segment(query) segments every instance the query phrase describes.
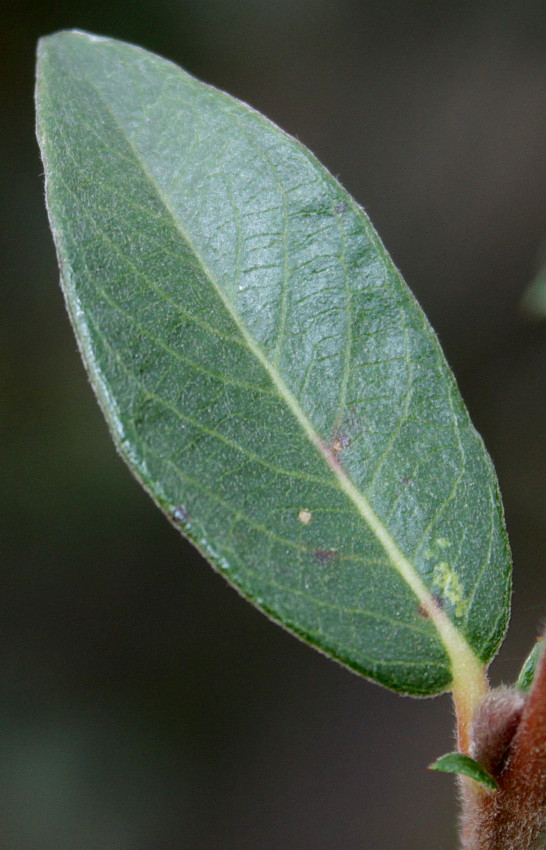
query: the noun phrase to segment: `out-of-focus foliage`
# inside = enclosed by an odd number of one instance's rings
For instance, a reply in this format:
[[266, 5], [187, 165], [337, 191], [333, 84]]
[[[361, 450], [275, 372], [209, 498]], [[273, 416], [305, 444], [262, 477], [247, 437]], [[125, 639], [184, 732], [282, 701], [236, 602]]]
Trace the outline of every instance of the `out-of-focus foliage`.
[[525, 313], [532, 317], [541, 319], [546, 316], [546, 266], [543, 266], [533, 280], [524, 294], [522, 304]]

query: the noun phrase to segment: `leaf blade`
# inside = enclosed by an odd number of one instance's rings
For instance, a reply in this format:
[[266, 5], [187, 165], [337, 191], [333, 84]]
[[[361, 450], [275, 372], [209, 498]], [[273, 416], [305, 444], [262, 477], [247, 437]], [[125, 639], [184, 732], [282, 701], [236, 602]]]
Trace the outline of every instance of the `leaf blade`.
[[543, 637], [539, 637], [525, 660], [515, 685], [518, 690], [526, 692], [530, 689], [534, 676], [536, 667], [540, 654], [540, 652], [544, 638]]
[[[435, 338], [362, 211], [306, 150], [246, 106], [194, 80], [174, 66], [133, 46], [76, 33], [61, 33], [43, 42], [38, 79], [39, 132], [48, 182], [48, 202], [69, 307], [87, 366], [120, 451], [157, 502], [170, 515], [184, 515], [184, 532], [239, 589], [276, 619], [348, 665], [395, 689], [426, 694], [447, 688], [454, 678], [455, 654], [463, 667], [489, 660], [502, 637], [507, 611], [509, 561], [495, 479], [479, 438], [472, 429]], [[459, 490], [471, 502], [466, 518], [481, 510], [489, 515], [474, 547], [453, 508]], [[484, 634], [484, 593], [493, 587], [498, 609]], [[457, 545], [457, 565], [444, 551]], [[422, 454], [434, 460], [425, 471]], [[422, 422], [435, 414], [438, 426]]]
[[439, 757], [435, 762], [429, 766], [429, 770], [462, 774], [470, 778], [484, 786], [490, 790], [496, 790], [498, 787], [498, 783], [495, 778], [488, 773], [479, 763], [467, 755], [457, 752], [452, 752]]

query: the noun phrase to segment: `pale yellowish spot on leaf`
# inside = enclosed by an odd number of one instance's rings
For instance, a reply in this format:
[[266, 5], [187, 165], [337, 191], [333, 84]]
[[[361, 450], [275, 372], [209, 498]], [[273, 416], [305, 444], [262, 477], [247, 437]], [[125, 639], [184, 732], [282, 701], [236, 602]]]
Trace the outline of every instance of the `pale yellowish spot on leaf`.
[[440, 589], [442, 597], [453, 605], [455, 615], [459, 617], [464, 615], [468, 604], [464, 597], [460, 580], [458, 576], [449, 566], [448, 562], [440, 562], [435, 566], [433, 574], [433, 584]]

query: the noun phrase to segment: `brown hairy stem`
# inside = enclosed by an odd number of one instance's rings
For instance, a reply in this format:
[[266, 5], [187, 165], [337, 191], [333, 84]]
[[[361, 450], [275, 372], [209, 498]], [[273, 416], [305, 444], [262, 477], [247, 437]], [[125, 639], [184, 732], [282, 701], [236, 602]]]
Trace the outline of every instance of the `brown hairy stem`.
[[470, 754], [492, 773], [499, 785], [496, 791], [488, 792], [475, 782], [465, 778], [461, 779], [463, 810], [461, 828], [461, 850], [540, 850], [545, 839], [546, 811], [546, 651], [543, 646], [528, 696], [514, 689], [505, 688], [490, 692], [477, 709], [470, 733]]

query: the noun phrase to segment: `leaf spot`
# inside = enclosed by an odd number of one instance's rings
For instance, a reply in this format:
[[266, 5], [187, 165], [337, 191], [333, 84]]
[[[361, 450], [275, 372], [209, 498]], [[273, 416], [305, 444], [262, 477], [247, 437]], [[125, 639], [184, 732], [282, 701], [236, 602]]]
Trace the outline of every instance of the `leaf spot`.
[[338, 459], [336, 450], [332, 447], [330, 447], [325, 441], [320, 441], [320, 447], [324, 455], [326, 460], [330, 466], [334, 470], [341, 470], [341, 465]]
[[441, 590], [442, 596], [450, 602], [454, 609], [455, 615], [459, 617], [465, 614], [468, 604], [464, 597], [461, 583], [457, 574], [450, 568], [448, 563], [444, 561], [437, 564], [434, 569], [432, 582]]
[[350, 439], [346, 433], [342, 432], [335, 437], [332, 443], [332, 451], [336, 454], [346, 448], [350, 445]]
[[186, 522], [188, 518], [188, 514], [187, 510], [185, 506], [181, 504], [174, 509], [172, 513], [172, 519], [176, 522]]
[[337, 556], [337, 552], [332, 549], [328, 550], [318, 549], [314, 549], [313, 553], [317, 561], [322, 564], [326, 563], [331, 560]]
[[312, 512], [307, 509], [301, 509], [298, 513], [298, 519], [304, 526], [310, 523], [312, 516]]
[[[430, 614], [421, 602], [418, 607], [418, 615], [426, 619], [430, 619]], [[441, 598], [436, 593], [432, 593], [431, 595], [434, 602], [437, 607], [442, 610], [443, 608], [443, 603]]]

